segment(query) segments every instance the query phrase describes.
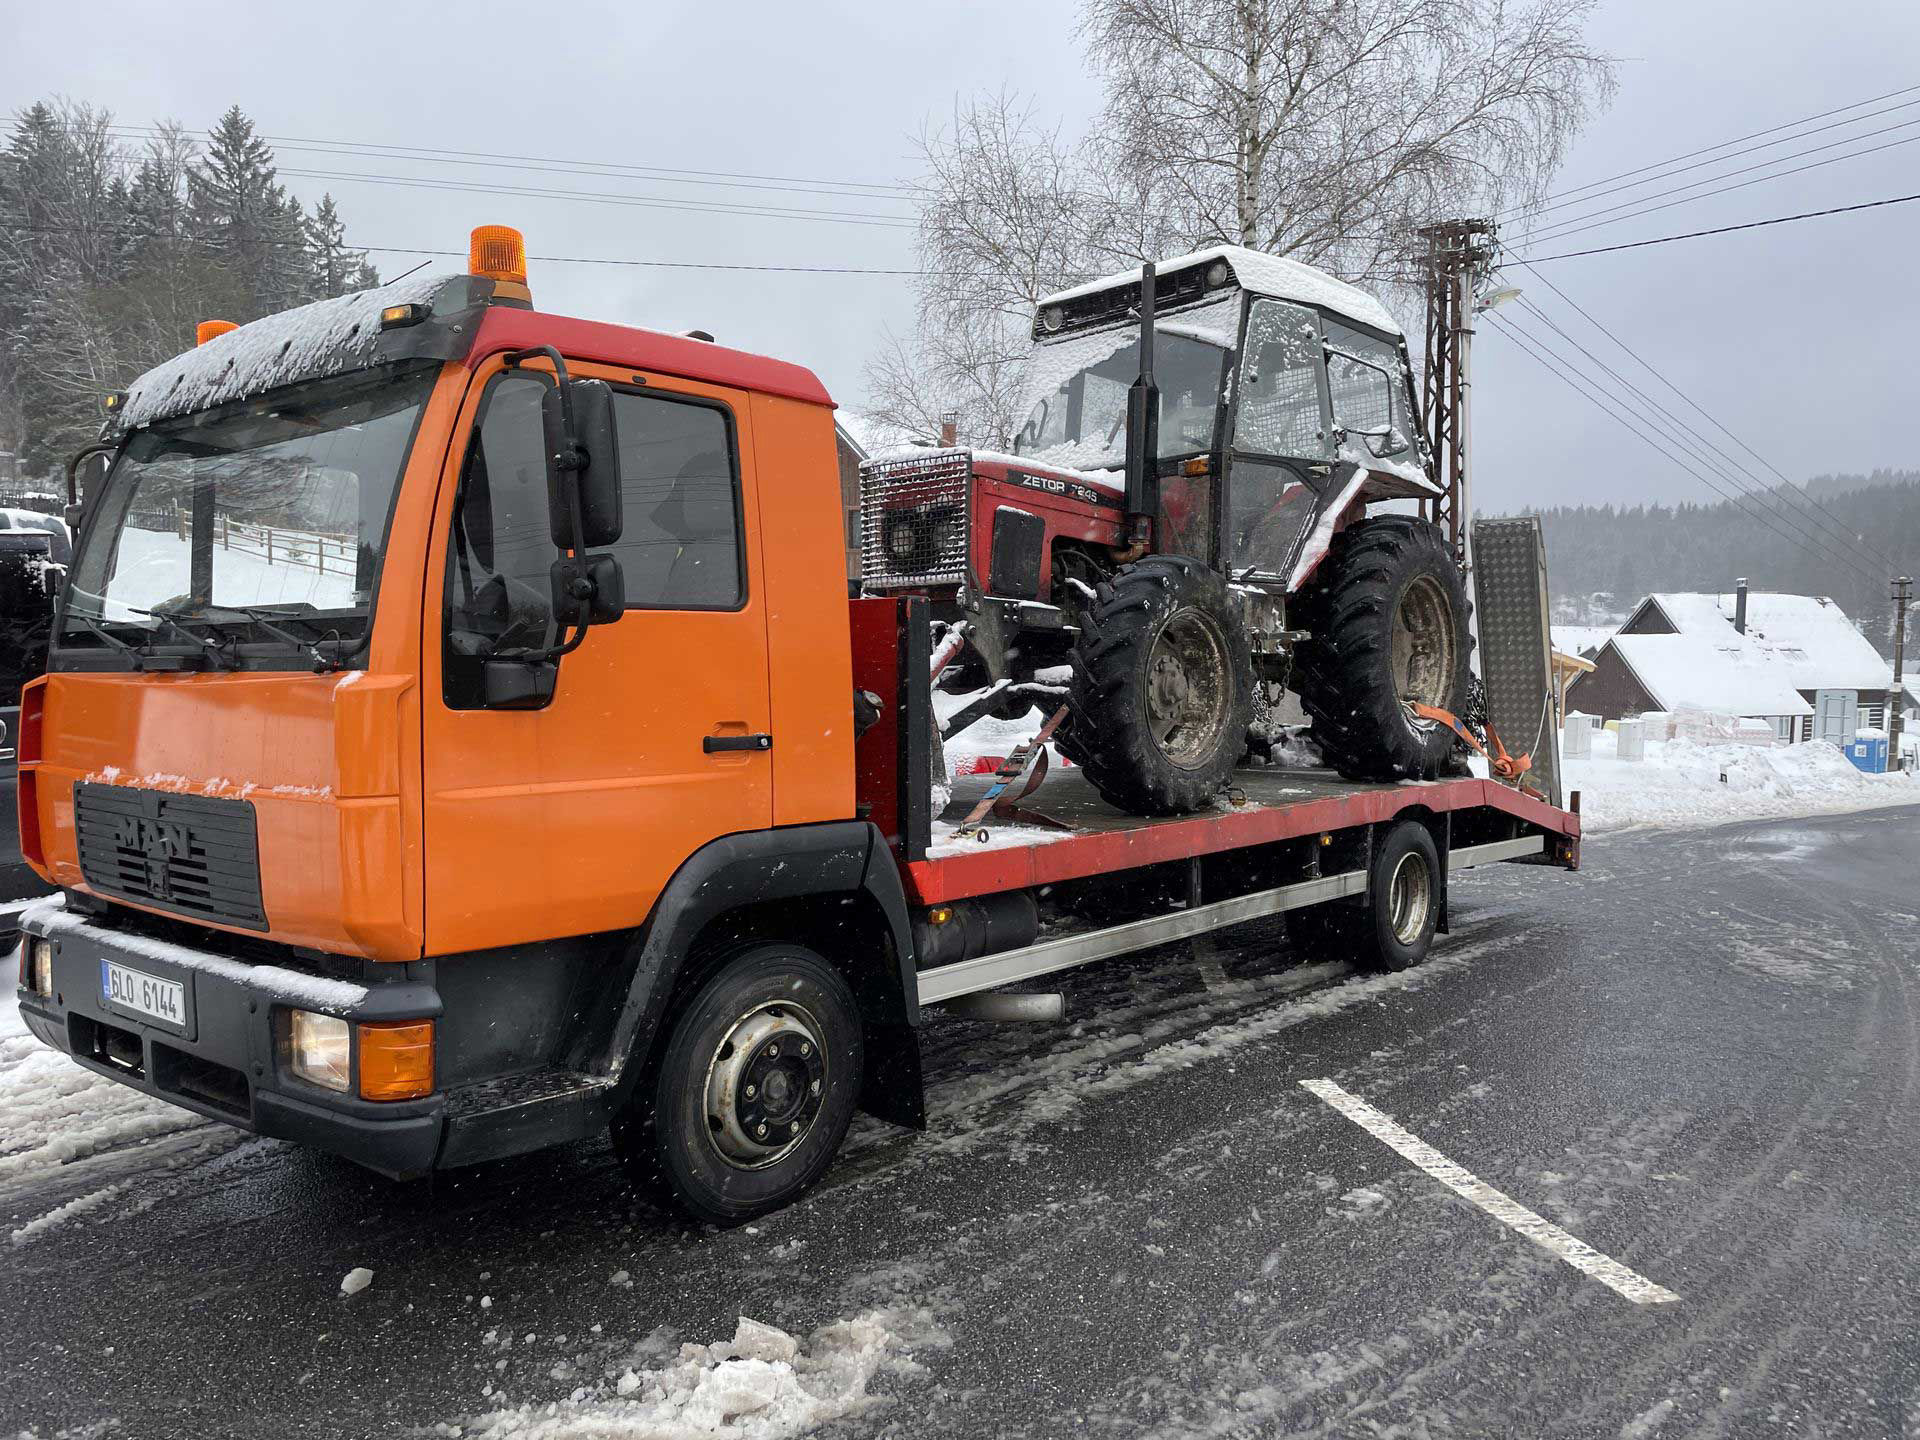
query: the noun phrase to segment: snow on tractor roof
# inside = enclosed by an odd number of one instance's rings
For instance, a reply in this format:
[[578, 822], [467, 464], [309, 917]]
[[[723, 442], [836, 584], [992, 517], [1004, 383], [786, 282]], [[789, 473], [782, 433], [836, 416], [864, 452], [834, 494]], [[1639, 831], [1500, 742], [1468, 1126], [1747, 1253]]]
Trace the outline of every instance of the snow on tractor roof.
[[389, 284], [276, 313], [238, 327], [157, 366], [134, 380], [113, 424], [127, 430], [303, 380], [363, 368], [380, 360], [381, 310], [393, 305], [434, 302], [447, 287], [456, 287], [450, 299], [455, 309], [471, 303], [468, 276], [437, 272], [407, 277]]
[[[1366, 327], [1401, 336], [1401, 327], [1375, 296], [1302, 262], [1231, 245], [1220, 245], [1156, 263], [1160, 274], [1226, 260], [1240, 286], [1249, 292], [1331, 311]], [[1115, 273], [1044, 297], [1037, 308], [1068, 301], [1139, 280], [1138, 268]]]

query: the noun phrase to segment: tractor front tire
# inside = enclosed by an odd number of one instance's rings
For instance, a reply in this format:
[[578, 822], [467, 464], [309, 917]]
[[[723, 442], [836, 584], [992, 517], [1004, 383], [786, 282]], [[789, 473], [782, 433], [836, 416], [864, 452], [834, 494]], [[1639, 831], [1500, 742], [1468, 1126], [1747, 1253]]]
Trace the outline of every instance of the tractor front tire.
[[1248, 644], [1234, 618], [1225, 579], [1198, 561], [1184, 556], [1151, 556], [1121, 568], [1082, 611], [1080, 633], [1073, 652], [1069, 719], [1059, 740], [1062, 749], [1110, 804], [1138, 815], [1183, 814], [1205, 808], [1219, 792], [1245, 750], [1252, 711], [1253, 674]]
[[1294, 681], [1324, 760], [1347, 778], [1366, 781], [1438, 778], [1447, 765], [1456, 737], [1445, 725], [1415, 717], [1408, 702], [1417, 701], [1459, 715], [1467, 699], [1470, 679], [1469, 604], [1462, 574], [1439, 528], [1410, 517], [1391, 515], [1361, 520], [1340, 533], [1303, 597], [1303, 617], [1311, 637], [1297, 652]]

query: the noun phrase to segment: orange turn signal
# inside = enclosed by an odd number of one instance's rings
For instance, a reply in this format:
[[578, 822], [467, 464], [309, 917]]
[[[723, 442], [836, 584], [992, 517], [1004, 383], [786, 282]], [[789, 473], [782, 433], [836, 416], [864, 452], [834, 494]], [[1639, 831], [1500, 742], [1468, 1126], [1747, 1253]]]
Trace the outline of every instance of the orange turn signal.
[[1210, 458], [1205, 456], [1190, 458], [1182, 466], [1183, 474], [1189, 477], [1199, 477], [1207, 475], [1210, 470]]
[[524, 286], [527, 280], [527, 261], [524, 237], [518, 230], [508, 226], [482, 225], [471, 231], [469, 269], [472, 274]]
[[434, 1086], [434, 1023], [430, 1021], [363, 1023], [358, 1025], [359, 1095], [366, 1100], [387, 1101], [421, 1098], [431, 1093]]
[[204, 345], [213, 339], [239, 327], [235, 322], [215, 319], [199, 322], [196, 328], [196, 346]]

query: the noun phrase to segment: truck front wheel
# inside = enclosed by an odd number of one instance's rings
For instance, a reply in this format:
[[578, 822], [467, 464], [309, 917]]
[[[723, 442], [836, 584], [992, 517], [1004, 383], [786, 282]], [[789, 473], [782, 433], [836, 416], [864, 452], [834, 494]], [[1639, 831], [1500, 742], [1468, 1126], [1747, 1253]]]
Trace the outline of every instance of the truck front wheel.
[[652, 1160], [682, 1206], [697, 1219], [729, 1227], [764, 1215], [795, 1201], [823, 1175], [841, 1144], [855, 1108], [863, 1067], [861, 1026], [854, 998], [842, 976], [820, 956], [798, 945], [776, 944], [747, 949], [722, 967], [696, 991], [674, 1022], [653, 1087]]

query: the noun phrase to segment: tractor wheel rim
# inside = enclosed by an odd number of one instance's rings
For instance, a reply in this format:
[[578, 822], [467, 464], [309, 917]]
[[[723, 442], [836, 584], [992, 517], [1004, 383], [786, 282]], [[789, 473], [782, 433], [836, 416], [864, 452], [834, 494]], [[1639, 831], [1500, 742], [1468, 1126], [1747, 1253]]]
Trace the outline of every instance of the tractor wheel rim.
[[1390, 926], [1397, 942], [1404, 946], [1414, 945], [1423, 934], [1431, 907], [1433, 886], [1431, 870], [1423, 856], [1416, 851], [1401, 857], [1393, 870], [1388, 889], [1388, 915]]
[[708, 1064], [704, 1094], [706, 1122], [715, 1148], [727, 1163], [740, 1169], [761, 1169], [778, 1161], [804, 1141], [821, 1110], [828, 1077], [827, 1060], [818, 1023], [807, 1010], [789, 1001], [768, 1001], [741, 1015], [719, 1042]]
[[1155, 743], [1171, 762], [1184, 768], [1199, 768], [1213, 755], [1230, 711], [1228, 658], [1224, 641], [1215, 628], [1196, 612], [1183, 610], [1170, 617], [1155, 635], [1148, 655], [1146, 692], [1147, 724]]
[[1452, 683], [1456, 668], [1456, 636], [1452, 602], [1444, 587], [1433, 576], [1419, 576], [1405, 589], [1395, 608], [1390, 638], [1390, 668], [1396, 694], [1407, 708], [1409, 723], [1421, 730], [1431, 729], [1437, 722], [1416, 718], [1410, 707], [1416, 703], [1438, 708], [1449, 708], [1453, 702]]

